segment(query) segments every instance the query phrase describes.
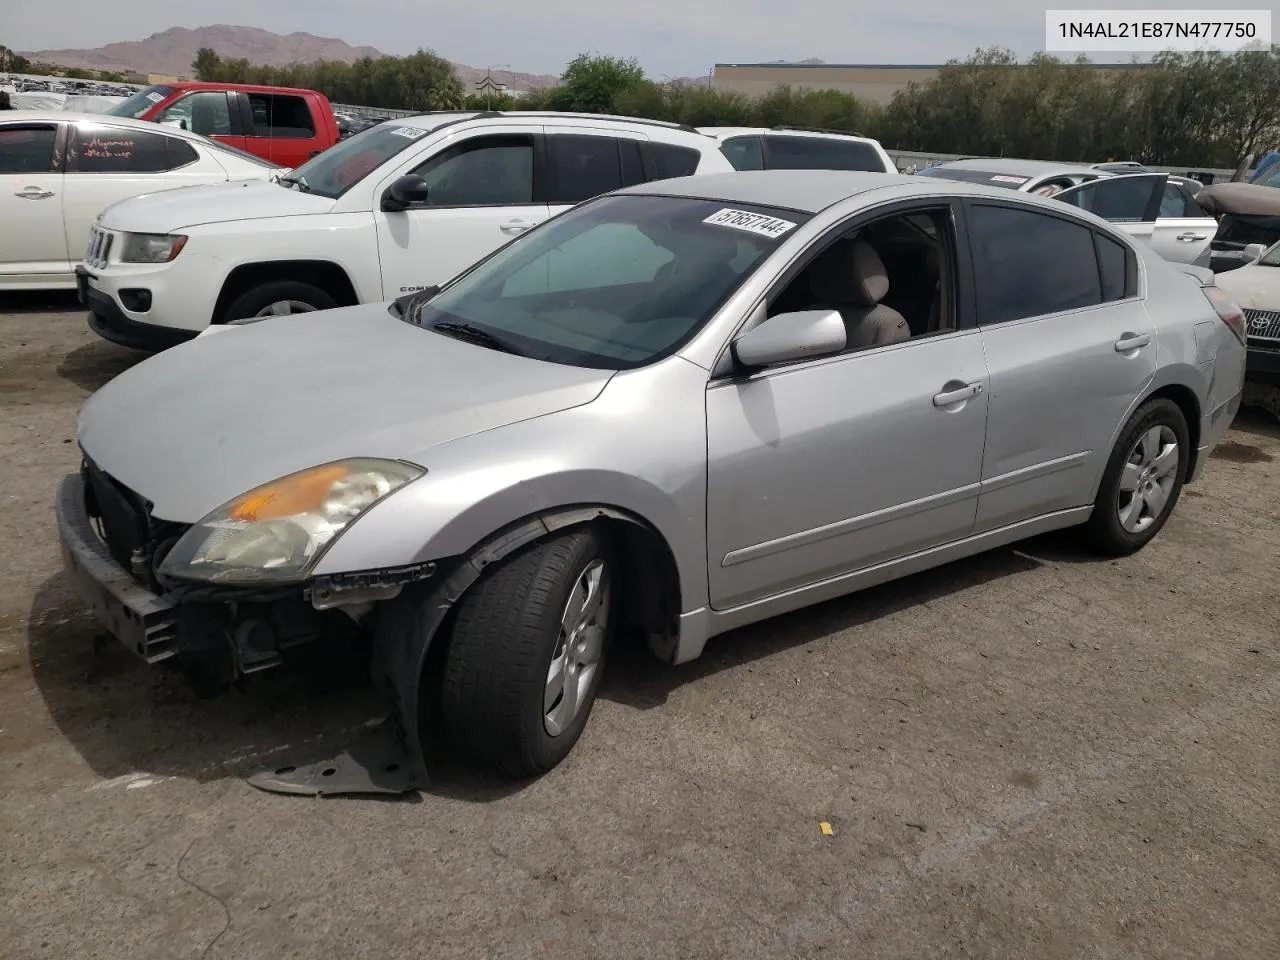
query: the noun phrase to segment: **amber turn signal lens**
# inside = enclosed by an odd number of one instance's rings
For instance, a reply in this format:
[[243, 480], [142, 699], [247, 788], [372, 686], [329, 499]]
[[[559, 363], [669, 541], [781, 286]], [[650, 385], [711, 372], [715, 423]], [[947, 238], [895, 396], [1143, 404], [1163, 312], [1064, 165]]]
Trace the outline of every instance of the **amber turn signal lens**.
[[234, 521], [251, 523], [281, 518], [317, 510], [329, 494], [335, 484], [349, 475], [351, 471], [344, 465], [322, 467], [269, 484], [248, 493], [230, 507], [227, 515]]

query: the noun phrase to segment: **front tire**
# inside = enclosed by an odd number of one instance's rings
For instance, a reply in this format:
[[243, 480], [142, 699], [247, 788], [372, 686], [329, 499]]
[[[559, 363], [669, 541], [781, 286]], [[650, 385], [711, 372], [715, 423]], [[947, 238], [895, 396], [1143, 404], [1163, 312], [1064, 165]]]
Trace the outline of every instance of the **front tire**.
[[1085, 527], [1086, 539], [1094, 550], [1109, 556], [1126, 556], [1137, 552], [1156, 536], [1174, 509], [1183, 485], [1191, 452], [1187, 423], [1181, 409], [1169, 399], [1157, 398], [1142, 405], [1134, 414], [1119, 437], [1103, 476], [1090, 518]]
[[251, 318], [310, 312], [335, 308], [339, 305], [336, 300], [322, 289], [312, 284], [291, 280], [280, 280], [261, 284], [251, 288], [235, 299], [226, 310], [221, 318], [222, 322]]
[[590, 715], [614, 630], [616, 567], [602, 537], [592, 529], [582, 529], [554, 539], [539, 542], [491, 567], [460, 601], [445, 658], [441, 702], [445, 732], [466, 761], [515, 777], [533, 776], [551, 770], [566, 757], [578, 739]]

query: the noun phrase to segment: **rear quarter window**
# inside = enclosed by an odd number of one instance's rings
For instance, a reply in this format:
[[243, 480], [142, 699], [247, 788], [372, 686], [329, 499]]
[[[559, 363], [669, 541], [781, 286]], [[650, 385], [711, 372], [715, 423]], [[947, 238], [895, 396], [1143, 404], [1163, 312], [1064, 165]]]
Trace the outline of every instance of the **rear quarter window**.
[[695, 149], [657, 142], [648, 144], [654, 172], [653, 178], [658, 180], [688, 176], [695, 173], [701, 160], [701, 153]]

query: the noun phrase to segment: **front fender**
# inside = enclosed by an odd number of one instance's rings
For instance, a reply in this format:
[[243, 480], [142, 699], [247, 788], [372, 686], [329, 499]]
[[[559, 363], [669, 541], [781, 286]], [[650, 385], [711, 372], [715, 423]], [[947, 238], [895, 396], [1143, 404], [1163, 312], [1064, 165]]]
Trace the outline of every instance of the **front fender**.
[[426, 468], [428, 474], [373, 507], [336, 540], [317, 565], [316, 576], [407, 566], [450, 557], [463, 557], [499, 531], [541, 515], [597, 506], [631, 517], [653, 529], [665, 541], [676, 563], [684, 610], [696, 609], [707, 602], [705, 371], [674, 357], [671, 363], [614, 377], [598, 399], [591, 403], [443, 444], [411, 458]]

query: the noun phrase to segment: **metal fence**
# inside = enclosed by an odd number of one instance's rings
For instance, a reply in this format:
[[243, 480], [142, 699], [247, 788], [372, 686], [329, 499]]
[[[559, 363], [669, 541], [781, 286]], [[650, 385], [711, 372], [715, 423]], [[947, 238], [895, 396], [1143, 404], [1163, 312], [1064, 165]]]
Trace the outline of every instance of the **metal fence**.
[[331, 107], [335, 113], [361, 119], [382, 117], [389, 118], [399, 118], [416, 115], [423, 111], [389, 109], [347, 104], [331, 103]]

